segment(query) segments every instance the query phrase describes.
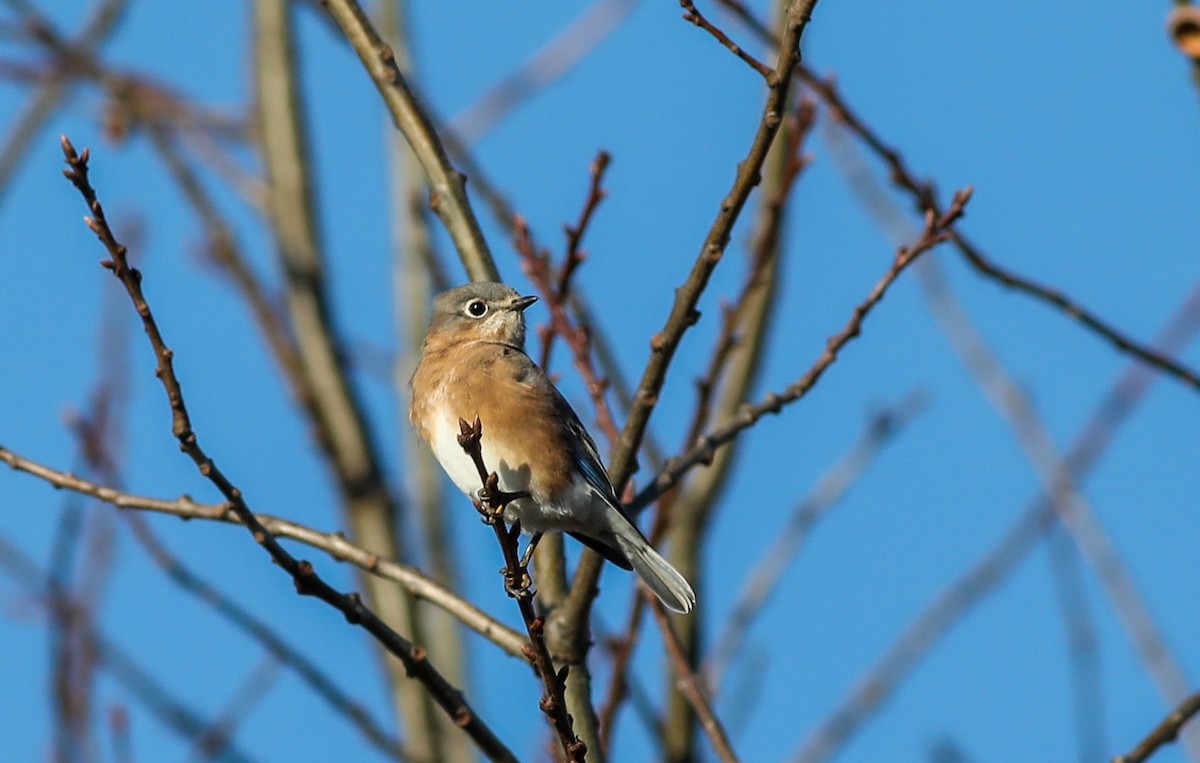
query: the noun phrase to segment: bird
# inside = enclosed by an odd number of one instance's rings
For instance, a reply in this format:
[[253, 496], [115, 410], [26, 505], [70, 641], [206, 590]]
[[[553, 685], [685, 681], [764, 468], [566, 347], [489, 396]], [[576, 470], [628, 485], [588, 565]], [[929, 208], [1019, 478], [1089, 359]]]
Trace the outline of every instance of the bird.
[[670, 611], [690, 613], [697, 598], [689, 582], [653, 548], [623, 509], [593, 441], [573, 409], [546, 374], [525, 352], [525, 310], [539, 299], [535, 296], [522, 296], [510, 286], [496, 282], [472, 282], [446, 291], [434, 297], [429, 328], [410, 385], [410, 421], [455, 485], [474, 500], [483, 486], [475, 463], [459, 443], [460, 421], [481, 421], [483, 434], [480, 445], [485, 466], [497, 474], [499, 491], [515, 496], [504, 509], [505, 520], [536, 536], [545, 531], [565, 531], [622, 568], [633, 571]]

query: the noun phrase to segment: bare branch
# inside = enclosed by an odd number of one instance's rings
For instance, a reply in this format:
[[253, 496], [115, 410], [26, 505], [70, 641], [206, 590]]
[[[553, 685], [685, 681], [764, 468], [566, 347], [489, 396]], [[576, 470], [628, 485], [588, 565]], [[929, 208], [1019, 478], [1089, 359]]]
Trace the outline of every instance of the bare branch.
[[500, 281], [499, 273], [467, 198], [465, 177], [453, 168], [424, 106], [397, 65], [394, 52], [380, 37], [361, 8], [355, 0], [321, 0], [323, 6], [331, 13], [373, 80], [393, 118], [421, 164], [432, 193], [432, 206], [445, 225], [471, 279], [477, 281]]
[[[353, 564], [365, 571], [397, 583], [414, 596], [431, 603], [452, 615], [474, 631], [498, 646], [511, 656], [522, 657], [527, 641], [520, 635], [414, 568], [391, 561], [352, 543], [342, 533], [327, 533], [271, 515], [255, 514], [258, 523], [274, 536], [293, 540], [324, 552], [335, 559]], [[147, 511], [175, 516], [183, 519], [243, 524], [229, 504], [200, 504], [185, 496], [171, 501], [125, 493], [34, 462], [0, 445], [0, 461], [19, 471], [43, 480], [55, 488], [79, 492], [123, 509]]]
[[702, 436], [693, 447], [683, 454], [669, 460], [665, 469], [639, 493], [629, 506], [631, 512], [639, 511], [677, 483], [686, 472], [699, 465], [710, 463], [717, 448], [729, 442], [768, 413], [778, 413], [784, 406], [801, 398], [811, 390], [837, 358], [841, 350], [860, 333], [863, 321], [903, 271], [922, 254], [945, 240], [948, 234], [947, 229], [963, 212], [970, 195], [969, 189], [956, 193], [955, 200], [945, 215], [939, 218], [927, 217], [925, 233], [911, 248], [901, 248], [891, 266], [870, 292], [865, 300], [855, 308], [850, 319], [843, 329], [828, 339], [823, 353], [808, 371], [796, 382], [779, 393], [771, 393], [758, 403], [745, 405], [733, 421]]
[[193, 430], [181, 387], [173, 367], [173, 353], [166, 344], [141, 289], [141, 274], [128, 265], [125, 249], [114, 237], [88, 178], [88, 150], [78, 155], [64, 135], [62, 142], [69, 169], [63, 173], [81, 193], [92, 215], [84, 220], [107, 249], [110, 259], [102, 262], [123, 284], [140, 318], [157, 360], [157, 375], [167, 396], [172, 416], [172, 432], [184, 453], [195, 463], [201, 474], [219, 490], [258, 543], [293, 579], [300, 594], [316, 596], [340, 611], [350, 623], [360, 625], [386, 646], [389, 652], [401, 660], [410, 675], [422, 683], [441, 707], [470, 735], [482, 752], [494, 760], [516, 760], [512, 754], [470, 707], [460, 692], [446, 681], [428, 660], [425, 651], [395, 632], [366, 607], [358, 595], [342, 593], [328, 585], [308, 562], [296, 560], [261, 524], [247, 505], [241, 492], [202, 449]]

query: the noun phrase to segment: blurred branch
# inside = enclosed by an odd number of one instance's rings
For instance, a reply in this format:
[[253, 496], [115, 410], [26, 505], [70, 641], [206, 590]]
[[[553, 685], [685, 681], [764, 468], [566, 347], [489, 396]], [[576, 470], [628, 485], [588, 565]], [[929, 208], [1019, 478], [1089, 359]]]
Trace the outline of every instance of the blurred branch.
[[[194, 742], [210, 727], [209, 722], [172, 695], [169, 689], [158, 681], [153, 672], [142, 667], [126, 652], [104, 635], [89, 617], [85, 609], [73, 604], [73, 615], [82, 626], [86, 626], [86, 634], [99, 665], [167, 727], [184, 738]], [[6, 539], [0, 536], [0, 568], [23, 586], [41, 596], [48, 596], [48, 577], [39, 570], [37, 565]], [[224, 748], [217, 757], [224, 763], [250, 763], [253, 759], [230, 745]]]
[[[324, 259], [318, 231], [318, 219], [309, 170], [310, 153], [303, 116], [302, 97], [294, 54], [291, 9], [288, 0], [256, 0], [255, 65], [261, 151], [267, 172], [269, 217], [285, 276], [286, 299], [303, 371], [313, 394], [313, 421], [321, 447], [334, 469], [346, 519], [357, 542], [389, 558], [406, 559], [405, 549], [397, 542], [401, 508], [388, 490], [363, 407], [351, 384], [341, 340], [327, 296]], [[437, 713], [429, 694], [407, 679], [405, 666], [382, 655], [392, 698], [412, 752], [419, 760], [442, 760]], [[386, 623], [420, 643], [428, 643], [413, 598], [377, 577], [360, 578], [372, 606]]]
[[1161, 746], [1175, 741], [1184, 725], [1200, 712], [1200, 693], [1195, 693], [1183, 701], [1128, 754], [1115, 756], [1111, 763], [1141, 763], [1150, 758]]
[[924, 234], [909, 248], [901, 247], [888, 270], [872, 289], [865, 300], [855, 308], [850, 319], [842, 329], [827, 340], [825, 349], [817, 360], [802, 377], [781, 392], [768, 393], [759, 403], [743, 405], [734, 420], [703, 435], [694, 446], [682, 454], [669, 460], [664, 470], [638, 494], [628, 507], [631, 512], [639, 511], [676, 484], [681, 477], [696, 466], [710, 463], [717, 449], [728, 443], [767, 414], [776, 414], [786, 405], [800, 399], [814, 387], [824, 373], [836, 360], [841, 350], [860, 333], [863, 321], [903, 271], [922, 254], [945, 240], [948, 235], [947, 229], [963, 212], [971, 193], [968, 189], [956, 193], [954, 201], [945, 216], [936, 219], [927, 215]]
[[1095, 616], [1089, 603], [1078, 551], [1060, 526], [1057, 532], [1049, 532], [1047, 538], [1048, 554], [1055, 595], [1064, 629], [1070, 671], [1077, 755], [1079, 761], [1103, 761], [1109, 746], [1106, 739], [1105, 694], [1101, 671], [1102, 665]]
[[222, 494], [257, 542], [293, 579], [300, 594], [315, 596], [341, 611], [350, 623], [361, 625], [402, 661], [408, 673], [423, 684], [441, 707], [459, 723], [486, 755], [495, 760], [515, 759], [483, 721], [473, 712], [459, 691], [447, 682], [428, 660], [425, 651], [395, 632], [366, 607], [357, 595], [341, 593], [327, 584], [315, 571], [310, 563], [298, 561], [259, 522], [244, 500], [242, 493], [218, 468], [200, 446], [193, 430], [180, 385], [173, 368], [173, 353], [166, 345], [141, 289], [141, 274], [128, 265], [125, 248], [115, 240], [88, 178], [88, 152], [79, 155], [64, 136], [63, 148], [69, 167], [64, 173], [83, 197], [92, 216], [85, 220], [108, 251], [110, 259], [103, 262], [123, 284], [139, 316], [157, 360], [157, 375], [167, 396], [172, 415], [172, 431], [183, 451], [196, 465], [198, 469]]
[[726, 734], [723, 726], [715, 714], [701, 682], [691, 666], [683, 645], [673, 631], [666, 610], [656, 598], [648, 603], [662, 634], [673, 669], [677, 677], [677, 686], [693, 708], [701, 728], [709, 739], [720, 760], [724, 763], [735, 763], [739, 760]]
[[219, 210], [215, 201], [205, 188], [199, 176], [186, 161], [169, 127], [153, 123], [146, 129], [152, 146], [174, 180], [180, 192], [202, 223], [207, 255], [227, 275], [250, 310], [254, 320], [296, 402], [312, 421], [320, 421], [313, 391], [287, 321], [274, 304], [261, 280], [248, 263], [231, 227]]
[[[368, 572], [398, 583], [410, 593], [443, 609], [512, 656], [521, 658], [526, 641], [522, 636], [413, 568], [385, 559], [350, 542], [340, 533], [327, 533], [271, 515], [255, 514], [256, 521], [272, 536], [294, 540], [329, 554], [332, 558], [350, 563]], [[244, 524], [229, 503], [201, 504], [186, 496], [173, 500], [165, 500], [124, 493], [110, 487], [102, 486], [29, 460], [0, 445], [0, 460], [15, 470], [29, 474], [55, 487], [88, 495], [122, 509], [148, 511], [176, 516], [183, 519], [213, 521], [231, 524]]]
[[[69, 89], [69, 76], [54, 76], [45, 81], [30, 100], [27, 108], [14, 122], [0, 151], [0, 199], [2, 199], [20, 162], [49, 117], [57, 110]], [[67, 43], [72, 48], [90, 56], [111, 36], [118, 26], [130, 0], [102, 0], [96, 7], [76, 41]]]
[[465, 177], [452, 166], [424, 106], [397, 65], [392, 47], [383, 42], [367, 17], [355, 0], [321, 0], [322, 4], [333, 16], [378, 89], [398, 128], [404, 135], [423, 169], [432, 194], [431, 205], [446, 227], [470, 278], [475, 281], [500, 281], [499, 273], [467, 198]]
[[205, 731], [194, 741], [190, 761], [212, 760], [219, 751], [228, 745], [239, 724], [266, 695], [275, 683], [279, 672], [279, 664], [272, 656], [266, 655], [246, 677], [222, 710]]
[[451, 120], [447, 126], [465, 146], [476, 143], [521, 105], [563, 78], [619, 27], [638, 5], [639, 0], [596, 0], [524, 62], [520, 67], [506, 76], [476, 101]]
[[[419, 163], [403, 137], [388, 120], [381, 125], [390, 173], [390, 225], [392, 236], [393, 310], [398, 349], [388, 371], [397, 402], [408, 399], [408, 383], [418, 362], [433, 294], [449, 288], [435, 247], [430, 214], [425, 201], [424, 181]], [[414, 511], [410, 519], [419, 534], [413, 561], [423, 560], [432, 577], [452, 590], [459, 589], [458, 556], [450, 526], [451, 514], [443, 509], [443, 474], [430, 449], [422, 445], [407, 420], [407, 405], [398, 405], [400, 416], [396, 429], [401, 445], [402, 467]], [[420, 611], [430, 653], [451, 680], [466, 690], [469, 676], [463, 635], [453, 617], [439, 610], [423, 606]], [[399, 68], [416, 81], [409, 41], [410, 35], [405, 0], [377, 0], [375, 11], [381, 33], [394, 47]], [[450, 728], [451, 720], [437, 715], [443, 758], [449, 761], [465, 760], [473, 756], [467, 740]]]
[[[1053, 504], [1056, 518], [1068, 532], [1082, 555], [1094, 572], [1135, 649], [1168, 705], [1177, 703], [1188, 694], [1188, 680], [1181, 664], [1168, 647], [1164, 635], [1090, 503], [1085, 498], [1069, 461], [1059, 454], [1053, 440], [1030, 399], [1010, 376], [975, 328], [964, 308], [955, 298], [939, 271], [927, 264], [919, 273], [919, 281], [936, 321], [966, 368], [998, 414], [1006, 421], [1033, 467], [1043, 490]], [[1190, 748], [1195, 758], [1200, 759], [1200, 738], [1198, 734]]]
[[[1047, 495], [1039, 494], [997, 543], [956, 580], [942, 590], [928, 606], [918, 614], [875, 663], [791, 757], [791, 761], [810, 763], [827, 760], [859, 731], [860, 727], [875, 713], [930, 650], [960, 619], [1010, 575], [1054, 522], [1054, 505]], [[1137, 362], [1128, 365], [1096, 407], [1064, 460], [1078, 485], [1099, 459], [1122, 423], [1127, 419], [1159, 375], [1146, 366]], [[1198, 284], [1153, 342], [1165, 352], [1177, 352], [1200, 328], [1200, 288]]]
[[747, 576], [732, 607], [730, 615], [716, 639], [707, 659], [704, 672], [708, 686], [716, 693], [731, 662], [741, 651], [746, 634], [756, 618], [762, 612], [790, 563], [801, 549], [814, 525], [857, 483], [883, 450], [928, 404], [927, 396], [920, 391], [912, 391], [889, 407], [871, 417], [865, 430], [850, 450], [824, 472], [810, 492], [795, 508], [767, 550], [758, 556], [758, 562]]

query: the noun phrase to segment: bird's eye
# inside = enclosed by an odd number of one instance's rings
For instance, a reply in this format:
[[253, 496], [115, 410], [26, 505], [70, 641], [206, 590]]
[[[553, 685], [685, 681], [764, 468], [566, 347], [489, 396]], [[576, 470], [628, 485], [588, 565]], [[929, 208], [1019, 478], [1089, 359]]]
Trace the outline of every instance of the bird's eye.
[[488, 309], [486, 304], [481, 300], [476, 299], [468, 303], [466, 307], [466, 311], [469, 316], [476, 318], [481, 318], [487, 313]]

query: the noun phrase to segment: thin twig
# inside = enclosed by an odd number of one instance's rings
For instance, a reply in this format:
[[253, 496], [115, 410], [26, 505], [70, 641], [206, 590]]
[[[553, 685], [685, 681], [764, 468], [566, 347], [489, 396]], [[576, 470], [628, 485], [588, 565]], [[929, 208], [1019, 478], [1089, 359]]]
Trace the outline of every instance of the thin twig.
[[85, 221], [108, 251], [110, 259], [102, 262], [123, 284], [140, 318], [157, 360], [157, 375], [167, 396], [172, 418], [172, 431], [182, 450], [196, 465], [201, 474], [218, 489], [258, 543], [293, 579], [300, 594], [316, 596], [340, 611], [350, 623], [362, 626], [402, 662], [410, 675], [421, 681], [439, 705], [470, 735], [482, 752], [494, 760], [516, 760], [512, 754], [470, 707], [460, 692], [446, 681], [428, 660], [425, 651], [395, 632], [366, 607], [357, 594], [345, 594], [333, 588], [320, 577], [309, 562], [297, 560], [262, 526], [246, 503], [240, 489], [235, 486], [200, 446], [192, 426], [179, 381], [173, 369], [173, 353], [166, 344], [142, 291], [140, 273], [129, 266], [125, 249], [114, 237], [88, 178], [88, 150], [79, 155], [64, 135], [62, 145], [69, 169], [63, 172], [81, 194], [91, 214]]
[[[619, 442], [613, 450], [609, 471], [619, 496], [634, 471], [636, 455], [665, 380], [668, 369], [684, 334], [699, 318], [696, 306], [716, 266], [722, 257], [733, 227], [758, 179], [760, 170], [784, 118], [791, 74], [799, 60], [799, 41], [818, 0], [793, 0], [787, 11], [786, 34], [776, 64], [777, 80], [769, 89], [763, 113], [746, 158], [740, 163], [730, 190], [724, 199], [686, 280], [675, 292], [675, 300], [662, 330], [654, 335], [650, 343], [651, 354], [640, 381]], [[602, 561], [597, 553], [586, 551], [578, 566], [568, 600], [551, 616], [562, 624], [561, 632], [575, 643], [554, 644], [564, 653], [581, 653], [582, 624], [598, 590], [598, 579]]]
[[704, 692], [701, 681], [689, 665], [687, 657], [679, 640], [672, 629], [667, 613], [661, 602], [655, 599], [649, 601], [649, 606], [660, 628], [672, 666], [677, 678], [677, 685], [694, 709], [701, 728], [709, 739], [720, 760], [724, 763], [736, 763], [738, 759], [720, 721], [716, 716], [709, 700]]
[[757, 59], [736, 43], [725, 33], [710, 22], [695, 6], [693, 0], [679, 0], [681, 6], [684, 10], [683, 18], [709, 33], [736, 56], [748, 65], [764, 78], [769, 86], [774, 86], [779, 75], [772, 69]]
[[572, 763], [583, 763], [588, 747], [576, 736], [564, 695], [570, 665], [564, 665], [561, 670], [556, 670], [544, 637], [545, 620], [535, 612], [530, 577], [519, 552], [520, 523], [515, 521], [511, 528], [505, 524], [504, 509], [516, 496], [503, 494], [498, 488], [498, 475], [487, 470], [482, 454], [482, 424], [477, 416], [471, 424], [460, 418], [459, 444], [474, 463], [480, 478], [482, 490], [478, 507], [484, 519], [493, 529], [505, 560], [504, 576], [506, 590], [516, 600], [530, 640], [530, 647], [526, 655], [542, 682], [545, 691], [539, 704], [558, 735], [566, 760]]
[[1125, 755], [1117, 755], [1112, 759], [1112, 763], [1141, 763], [1149, 758], [1162, 746], [1175, 741], [1184, 725], [1200, 712], [1200, 693], [1195, 693], [1183, 701], [1154, 728], [1132, 751]]
[[[964, 259], [979, 273], [1055, 308], [1068, 317], [1077, 321], [1121, 351], [1133, 356], [1195, 389], [1200, 391], [1200, 373], [1177, 360], [1137, 341], [1060, 291], [1020, 275], [997, 264], [986, 256], [956, 228], [951, 233], [951, 239]], [[923, 214], [930, 212], [940, 216], [941, 208], [932, 183], [919, 180], [900, 154], [862, 120], [843, 99], [835, 81], [829, 77], [822, 77], [801, 63], [796, 67], [795, 75], [828, 105], [832, 117], [841, 122], [853, 133], [887, 166], [891, 182], [910, 195], [917, 209]], [[778, 45], [777, 38], [736, 0], [719, 0], [738, 16], [763, 40], [773, 45]], [[1200, 63], [1196, 63], [1195, 71], [1200, 74]]]
[[[551, 352], [555, 339], [573, 325], [565, 309], [570, 290], [572, 277], [586, 256], [581, 247], [582, 240], [596, 210], [607, 194], [602, 185], [605, 172], [611, 162], [611, 154], [601, 149], [590, 165], [590, 180], [588, 193], [576, 223], [564, 226], [567, 241], [564, 255], [556, 280], [551, 277], [548, 254], [536, 252], [527, 224], [523, 219], [515, 220], [517, 249], [522, 258], [522, 266], [552, 310], [552, 321], [547, 331], [542, 334], [542, 350], [538, 366], [549, 372]], [[588, 340], [587, 332], [580, 327], [581, 338]], [[585, 376], [590, 388], [594, 381]], [[590, 340], [585, 344], [590, 350]]]

